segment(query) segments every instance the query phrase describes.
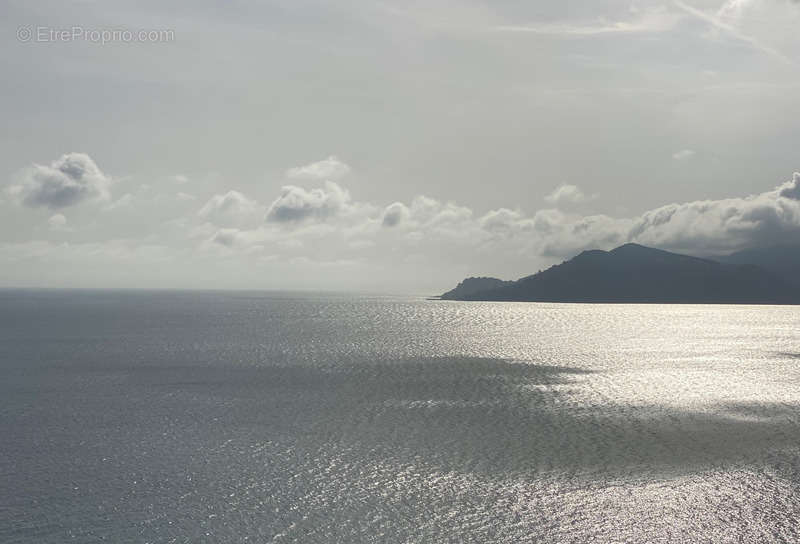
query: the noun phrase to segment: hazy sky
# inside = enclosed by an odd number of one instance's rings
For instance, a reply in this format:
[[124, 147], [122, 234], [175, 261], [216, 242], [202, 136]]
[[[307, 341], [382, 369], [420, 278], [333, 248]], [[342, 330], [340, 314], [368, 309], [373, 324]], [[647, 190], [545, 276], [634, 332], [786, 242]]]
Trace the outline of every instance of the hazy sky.
[[706, 256], [800, 237], [800, 132], [800, 3], [792, 0], [558, 1], [487, 0], [335, 1], [38, 2], [5, 0], [0, 7], [0, 120], [0, 286], [310, 288], [439, 293], [469, 274], [520, 278], [588, 247], [610, 248], [628, 240]]

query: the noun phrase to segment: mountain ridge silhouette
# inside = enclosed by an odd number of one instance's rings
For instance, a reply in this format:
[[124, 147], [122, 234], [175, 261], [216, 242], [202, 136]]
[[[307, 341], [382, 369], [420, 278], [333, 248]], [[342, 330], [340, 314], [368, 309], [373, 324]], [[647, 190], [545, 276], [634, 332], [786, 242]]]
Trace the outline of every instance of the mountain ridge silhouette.
[[751, 263], [726, 263], [711, 259], [674, 253], [629, 242], [609, 251], [593, 249], [584, 251], [572, 258], [538, 273], [510, 282], [492, 278], [469, 278], [439, 298], [447, 300], [558, 302], [639, 303], [726, 303], [749, 304], [800, 304], [800, 286], [793, 284], [774, 271]]

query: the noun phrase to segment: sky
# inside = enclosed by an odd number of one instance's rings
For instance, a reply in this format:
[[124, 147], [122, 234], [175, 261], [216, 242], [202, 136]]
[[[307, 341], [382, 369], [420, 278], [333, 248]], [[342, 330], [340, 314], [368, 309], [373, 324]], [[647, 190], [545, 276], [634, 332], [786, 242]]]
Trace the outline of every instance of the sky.
[[800, 2], [793, 0], [568, 0], [248, 1], [5, 1], [0, 6], [0, 240], [0, 286], [354, 290], [385, 293], [438, 294], [467, 276], [523, 277], [589, 248], [608, 249], [629, 241], [694, 255], [713, 256], [755, 246], [800, 241], [800, 105]]

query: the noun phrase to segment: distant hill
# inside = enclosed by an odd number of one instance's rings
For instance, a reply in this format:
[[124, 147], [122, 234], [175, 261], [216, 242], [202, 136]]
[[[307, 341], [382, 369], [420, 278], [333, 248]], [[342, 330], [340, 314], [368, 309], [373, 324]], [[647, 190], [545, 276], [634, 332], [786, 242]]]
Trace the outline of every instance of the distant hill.
[[759, 266], [782, 277], [787, 282], [800, 288], [800, 244], [793, 245], [777, 245], [743, 250], [724, 257], [717, 258], [720, 262], [732, 264], [751, 264]]
[[800, 304], [800, 290], [776, 274], [761, 267], [749, 264], [730, 264], [668, 252], [635, 244], [626, 244], [610, 251], [592, 250], [583, 252], [572, 259], [531, 276], [512, 282], [505, 282], [490, 278], [481, 278], [482, 285], [488, 285], [487, 289], [463, 288], [480, 285], [467, 279], [456, 288], [442, 295], [444, 300], [579, 302], [685, 303]]
[[478, 293], [512, 285], [515, 282], [509, 281], [505, 281], [489, 277], [470, 277], [461, 282], [453, 289], [446, 294], [450, 299], [460, 299], [471, 296]]

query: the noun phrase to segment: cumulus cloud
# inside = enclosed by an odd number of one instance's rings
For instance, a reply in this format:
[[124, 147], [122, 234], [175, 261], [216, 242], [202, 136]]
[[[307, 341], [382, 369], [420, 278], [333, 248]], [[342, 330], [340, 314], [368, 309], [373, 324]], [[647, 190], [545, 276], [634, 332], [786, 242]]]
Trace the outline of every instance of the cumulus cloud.
[[24, 172], [22, 183], [12, 187], [10, 192], [24, 205], [30, 207], [43, 207], [51, 209], [58, 209], [72, 206], [87, 200], [108, 200], [111, 178], [105, 175], [88, 155], [83, 153], [67, 153], [47, 166], [36, 164]]
[[381, 222], [384, 227], [394, 227], [400, 224], [410, 216], [410, 210], [406, 205], [400, 202], [395, 202], [385, 208]]
[[795, 173], [791, 180], [770, 191], [746, 197], [671, 204], [647, 211], [636, 217], [620, 218], [603, 215], [585, 216], [557, 209], [541, 210], [529, 217], [521, 212], [503, 208], [488, 212], [478, 220], [480, 228], [497, 238], [527, 241], [529, 247], [539, 255], [557, 257], [568, 257], [583, 249], [598, 248], [605, 249], [631, 241], [666, 249], [704, 255], [721, 254], [757, 245], [796, 242], [800, 233], [800, 174]]
[[604, 215], [583, 216], [566, 214], [558, 210], [541, 210], [534, 215], [532, 222], [536, 242], [534, 244], [535, 251], [540, 255], [548, 257], [569, 257], [585, 249], [607, 249], [628, 241], [628, 233], [631, 223], [631, 219], [624, 219], [614, 218]]
[[[212, 238], [216, 243], [231, 247], [247, 247], [257, 244], [284, 244], [290, 240], [298, 241], [297, 247], [311, 248], [318, 244], [349, 250], [375, 251], [377, 237], [384, 237], [391, 247], [408, 243], [417, 250], [426, 247], [431, 251], [440, 251], [443, 246], [476, 249], [497, 253], [508, 252], [553, 258], [568, 257], [584, 249], [597, 248], [606, 249], [631, 241], [671, 250], [710, 255], [728, 252], [759, 244], [796, 240], [800, 232], [800, 174], [795, 174], [791, 180], [770, 191], [742, 198], [669, 204], [632, 217], [614, 217], [606, 215], [581, 215], [568, 206], [588, 199], [576, 186], [562, 185], [548, 197], [548, 201], [557, 206], [527, 214], [518, 209], [498, 208], [476, 217], [470, 208], [424, 196], [417, 196], [409, 203], [395, 202], [383, 208], [352, 200], [348, 192], [331, 181], [322, 188], [308, 189], [288, 185], [268, 209], [266, 222], [260, 230], [216, 231]], [[286, 224], [303, 225], [302, 229], [282, 230], [276, 228]]]
[[679, 250], [710, 253], [719, 253], [764, 244], [775, 244], [796, 241], [800, 231], [800, 174], [795, 173], [792, 179], [774, 190], [752, 196], [711, 201], [699, 201], [680, 204], [671, 204], [646, 212], [636, 220], [629, 234], [631, 239], [647, 244]]
[[198, 212], [199, 217], [218, 226], [231, 228], [236, 227], [254, 226], [261, 222], [264, 212], [263, 207], [256, 201], [250, 199], [238, 191], [232, 190], [224, 194], [214, 195]]
[[538, 241], [538, 251], [543, 255], [568, 256], [582, 249], [595, 248], [608, 248], [629, 241], [671, 250], [703, 255], [721, 254], [758, 245], [796, 242], [800, 233], [800, 174], [795, 173], [792, 179], [773, 190], [746, 197], [671, 204], [647, 211], [637, 217], [616, 218], [603, 215], [585, 216], [564, 213], [558, 210], [544, 210], [537, 212], [531, 220], [506, 214], [506, 223], [519, 230], [520, 223], [532, 228]]
[[325, 159], [307, 165], [290, 168], [286, 172], [286, 178], [294, 180], [317, 181], [338, 181], [350, 173], [351, 168], [337, 157], [332, 155]]
[[424, 196], [417, 196], [412, 200], [410, 208], [410, 218], [414, 224], [420, 227], [430, 228], [435, 227], [447, 227], [465, 223], [471, 221], [473, 216], [472, 210], [468, 208], [452, 202], [443, 203], [435, 199]]
[[323, 221], [330, 218], [347, 212], [351, 207], [351, 201], [349, 193], [333, 181], [326, 181], [323, 187], [309, 190], [293, 185], [287, 185], [282, 188], [282, 193], [269, 207], [266, 216], [267, 222], [282, 223], [297, 223], [312, 219]]
[[53, 214], [48, 220], [48, 225], [51, 230], [57, 231], [66, 230], [67, 221], [66, 217], [62, 214]]
[[[480, 214], [455, 202], [420, 196], [382, 206], [353, 199], [346, 189], [330, 179], [311, 187], [286, 185], [268, 207], [235, 190], [214, 195], [194, 214], [168, 217], [141, 236], [141, 240], [158, 240], [166, 252], [197, 252], [211, 258], [220, 255], [273, 263], [301, 262], [310, 256], [320, 261], [346, 260], [372, 266], [393, 266], [425, 261], [444, 270], [477, 273], [485, 262], [509, 272], [523, 274], [538, 266], [593, 248], [607, 249], [631, 241], [665, 249], [699, 255], [716, 255], [760, 245], [800, 240], [800, 172], [789, 180], [765, 192], [745, 197], [668, 204], [630, 217], [579, 214], [577, 204], [586, 204], [591, 198], [575, 185], [562, 185], [546, 197], [551, 206], [531, 213], [521, 209], [499, 208]], [[106, 198], [109, 181], [86, 155], [64, 156], [47, 167], [36, 166], [12, 193], [25, 204], [49, 207], [91, 198]], [[144, 222], [155, 216], [139, 207], [162, 202], [142, 192], [127, 193], [104, 208], [114, 211], [133, 204], [138, 214], [113, 213], [114, 222], [125, 216]], [[46, 223], [51, 231], [71, 232], [66, 216], [53, 212]], [[172, 205], [195, 198], [189, 193], [164, 195]], [[100, 222], [113, 214], [98, 214], [98, 229], [103, 230]], [[119, 244], [116, 251], [125, 256], [127, 244]], [[137, 223], [130, 231], [143, 234]]]
[[533, 221], [525, 216], [521, 211], [504, 208], [492, 210], [479, 219], [480, 227], [493, 234], [508, 235], [512, 235], [526, 229], [530, 230], [533, 226]]
[[782, 185], [779, 189], [779, 195], [782, 197], [795, 200], [800, 200], [800, 173], [794, 173], [792, 180]]
[[577, 204], [585, 201], [587, 198], [580, 188], [574, 185], [565, 184], [558, 187], [551, 193], [544, 198], [547, 202], [556, 206], [571, 205]]
[[693, 150], [689, 149], [684, 149], [674, 153], [672, 156], [674, 160], [683, 162], [688, 160], [692, 158], [697, 153]]

